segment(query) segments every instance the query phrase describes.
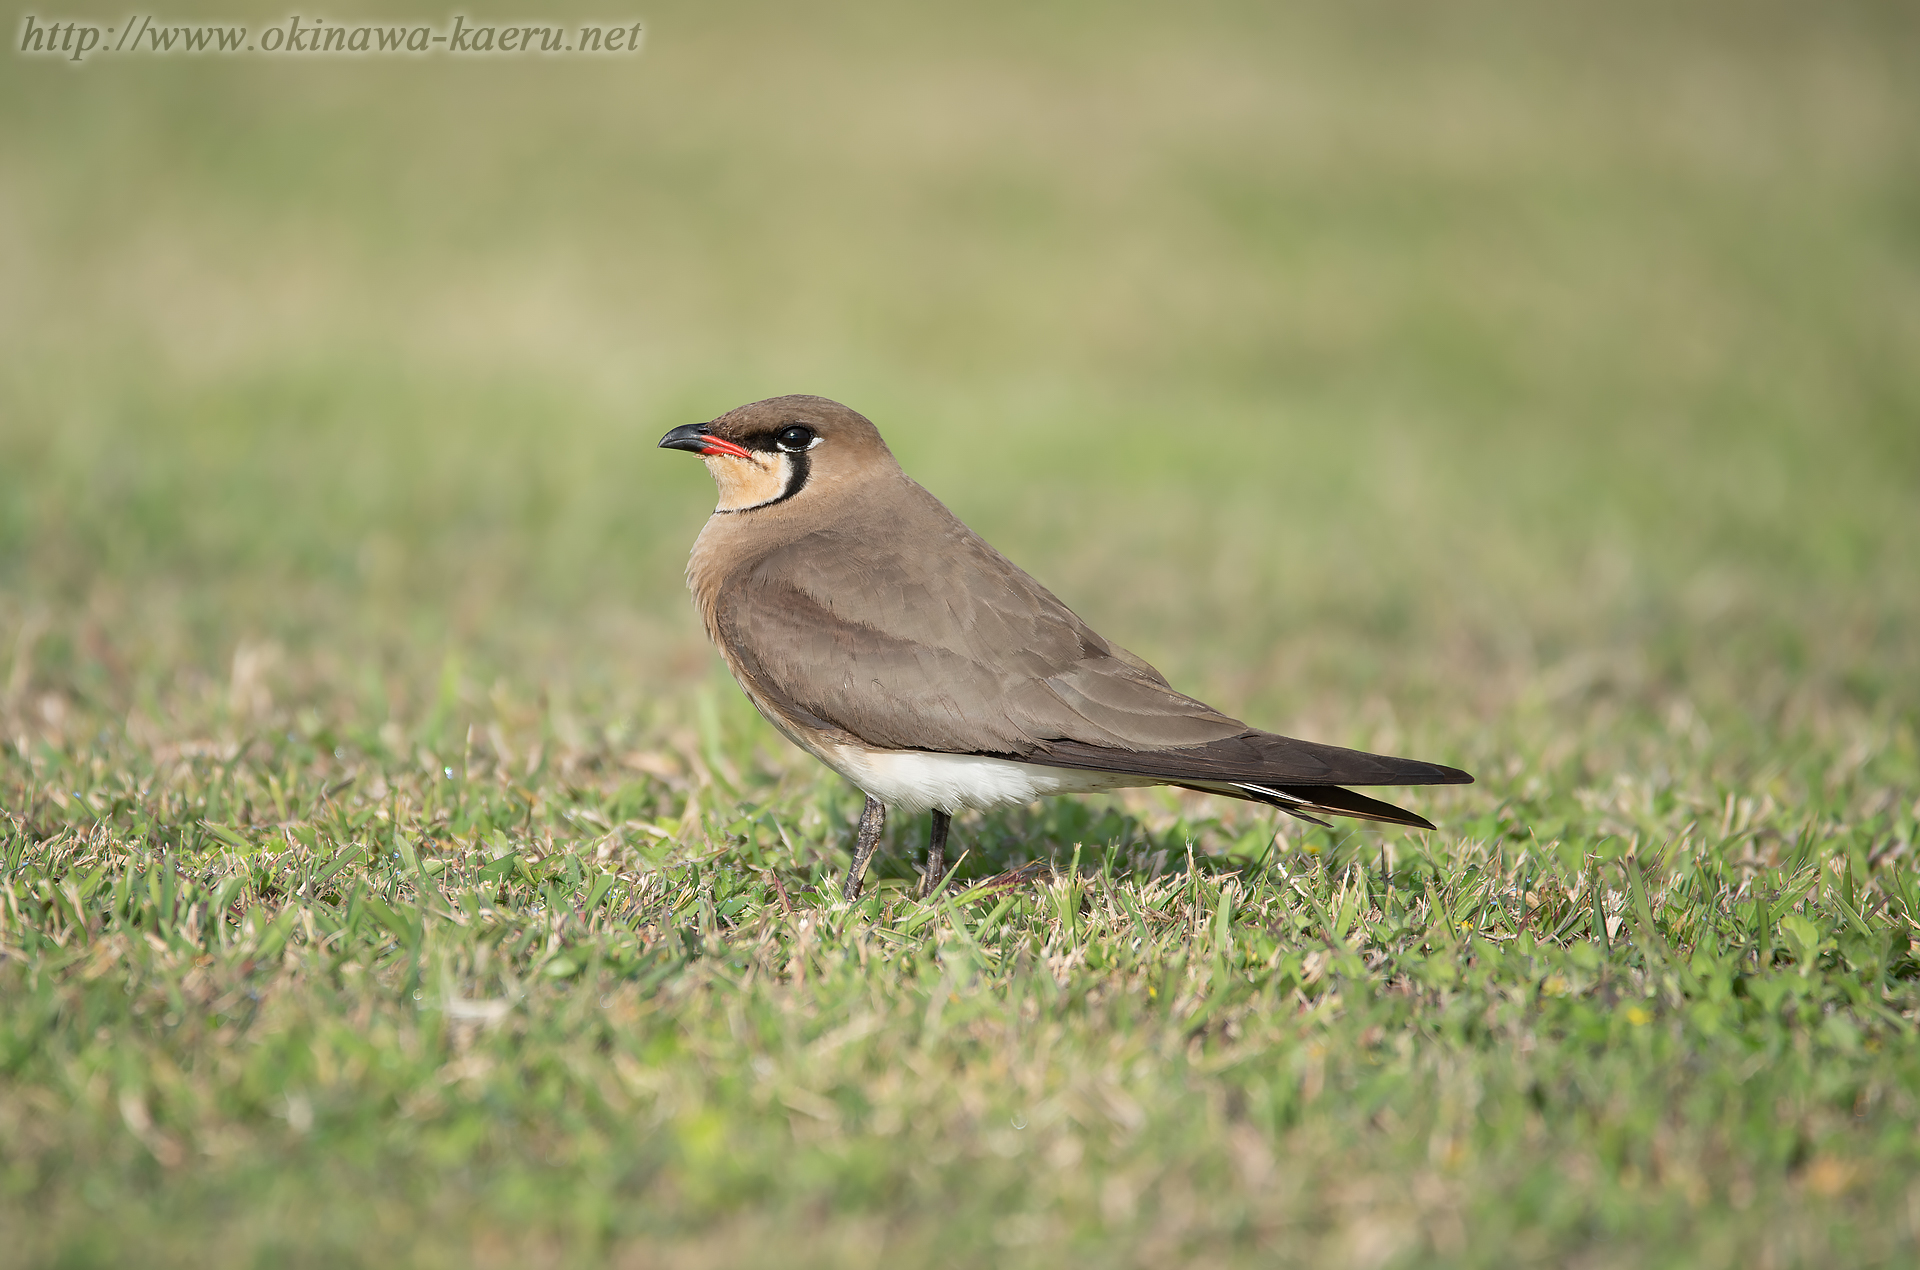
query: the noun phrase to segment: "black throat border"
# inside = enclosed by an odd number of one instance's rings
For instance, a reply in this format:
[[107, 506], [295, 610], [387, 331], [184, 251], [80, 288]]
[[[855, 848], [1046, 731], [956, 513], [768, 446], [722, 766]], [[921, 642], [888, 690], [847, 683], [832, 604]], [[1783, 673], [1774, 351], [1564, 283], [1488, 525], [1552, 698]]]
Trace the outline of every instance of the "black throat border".
[[810, 457], [807, 451], [793, 452], [777, 451], [789, 459], [789, 477], [786, 487], [777, 497], [758, 504], [735, 508], [717, 508], [714, 514], [735, 514], [759, 510], [779, 504], [792, 498], [804, 488], [810, 475]]

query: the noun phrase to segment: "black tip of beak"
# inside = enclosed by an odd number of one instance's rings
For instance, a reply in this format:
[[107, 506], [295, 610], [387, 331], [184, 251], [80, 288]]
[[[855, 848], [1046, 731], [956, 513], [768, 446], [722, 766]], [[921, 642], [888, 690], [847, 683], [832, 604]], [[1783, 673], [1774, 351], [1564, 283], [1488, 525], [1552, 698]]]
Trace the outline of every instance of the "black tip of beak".
[[665, 434], [658, 444], [660, 448], [669, 448], [701, 453], [708, 447], [708, 425], [703, 423], [678, 426]]

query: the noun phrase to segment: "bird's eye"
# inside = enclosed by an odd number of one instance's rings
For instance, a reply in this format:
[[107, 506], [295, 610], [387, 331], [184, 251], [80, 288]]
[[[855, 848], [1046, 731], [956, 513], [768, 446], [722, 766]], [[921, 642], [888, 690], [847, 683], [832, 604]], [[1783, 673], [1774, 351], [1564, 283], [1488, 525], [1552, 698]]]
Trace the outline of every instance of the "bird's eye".
[[817, 437], [811, 428], [800, 425], [792, 425], [781, 430], [776, 436], [776, 442], [781, 450], [791, 453], [797, 453], [809, 449]]

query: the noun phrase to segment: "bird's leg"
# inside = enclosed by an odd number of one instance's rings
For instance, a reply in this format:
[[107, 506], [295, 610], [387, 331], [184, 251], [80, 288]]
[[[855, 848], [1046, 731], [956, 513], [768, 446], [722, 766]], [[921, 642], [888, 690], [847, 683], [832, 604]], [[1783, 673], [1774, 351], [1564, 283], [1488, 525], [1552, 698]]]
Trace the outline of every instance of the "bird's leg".
[[848, 903], [859, 897], [864, 873], [884, 827], [886, 812], [885, 805], [868, 794], [862, 814], [852, 862], [843, 885], [843, 897]]
[[945, 875], [945, 845], [951, 821], [951, 815], [936, 808], [932, 812], [931, 834], [927, 851], [925, 871], [922, 878], [920, 890], [922, 896], [930, 895]]

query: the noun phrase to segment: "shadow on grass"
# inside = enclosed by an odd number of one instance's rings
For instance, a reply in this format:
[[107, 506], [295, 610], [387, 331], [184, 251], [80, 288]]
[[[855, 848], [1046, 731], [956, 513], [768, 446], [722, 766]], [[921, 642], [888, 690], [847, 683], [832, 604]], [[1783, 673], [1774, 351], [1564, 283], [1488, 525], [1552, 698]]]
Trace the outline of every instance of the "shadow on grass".
[[[1378, 854], [1373, 837], [1340, 827], [1329, 830], [1273, 815], [1237, 827], [1214, 816], [1180, 818], [1158, 830], [1106, 799], [1054, 798], [1021, 808], [956, 816], [947, 844], [947, 859], [956, 885], [973, 884], [1039, 861], [1063, 872], [1077, 865], [1081, 871], [1150, 878], [1187, 869], [1190, 850], [1194, 868], [1212, 874], [1267, 867], [1280, 853], [1275, 851], [1276, 828], [1288, 835], [1288, 856], [1304, 853], [1342, 859]], [[917, 883], [930, 832], [930, 813], [892, 817], [867, 874], [868, 884]], [[843, 831], [836, 840], [841, 868], [845, 867], [856, 825], [846, 815]]]

